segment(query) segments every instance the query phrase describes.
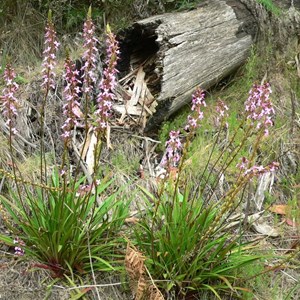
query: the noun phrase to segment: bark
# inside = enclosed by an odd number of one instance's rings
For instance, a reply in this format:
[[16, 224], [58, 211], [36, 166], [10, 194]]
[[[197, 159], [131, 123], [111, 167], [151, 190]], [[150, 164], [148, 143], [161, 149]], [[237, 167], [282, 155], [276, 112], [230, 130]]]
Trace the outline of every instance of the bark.
[[121, 45], [121, 54], [123, 51], [123, 58], [120, 65], [121, 71], [126, 73], [131, 67], [136, 67], [140, 64], [145, 64], [146, 79], [150, 90], [157, 100], [158, 105], [154, 114], [148, 121], [146, 129], [150, 130], [165, 120], [183, 106], [191, 101], [191, 95], [197, 86], [207, 89], [229, 75], [245, 62], [248, 56], [255, 37], [257, 33], [257, 26], [252, 11], [239, 1], [211, 0], [203, 3], [195, 10], [185, 12], [165, 14], [151, 17], [137, 22], [123, 33], [123, 41]]
[[263, 44], [268, 45], [272, 45], [273, 50], [279, 51], [279, 55], [284, 55], [287, 49], [291, 44], [298, 43], [300, 28], [300, 15], [299, 11], [300, 5], [300, 1], [296, 0], [292, 1], [282, 0], [273, 1], [277, 6], [283, 9], [280, 14], [277, 15], [268, 11], [260, 4], [255, 0], [239, 0], [253, 17], [258, 27], [257, 37], [256, 42], [263, 43], [258, 46], [263, 47]]

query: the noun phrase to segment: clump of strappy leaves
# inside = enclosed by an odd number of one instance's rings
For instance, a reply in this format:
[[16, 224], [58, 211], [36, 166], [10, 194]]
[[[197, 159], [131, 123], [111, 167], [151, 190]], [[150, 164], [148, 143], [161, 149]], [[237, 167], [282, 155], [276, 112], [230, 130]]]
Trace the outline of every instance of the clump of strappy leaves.
[[[217, 117], [215, 121], [219, 131], [211, 149], [203, 159], [207, 160], [204, 170], [199, 170], [202, 174], [198, 182], [192, 182], [186, 179], [185, 168], [185, 162], [192, 138], [196, 134], [204, 116], [203, 112], [206, 105], [204, 98], [205, 94], [201, 89], [197, 89], [193, 96], [192, 103], [192, 113], [188, 117], [184, 130], [170, 131], [170, 138], [166, 143], [166, 151], [161, 164], [165, 168], [165, 172], [160, 180], [157, 193], [152, 193], [142, 188], [145, 197], [146, 209], [141, 210], [142, 217], [135, 229], [135, 236], [136, 246], [146, 257], [145, 264], [157, 286], [168, 295], [172, 294], [177, 299], [184, 299], [197, 294], [204, 290], [212, 292], [218, 299], [222, 299], [221, 294], [226, 291], [237, 294], [244, 288], [237, 285], [240, 268], [251, 264], [262, 257], [253, 253], [253, 245], [243, 240], [242, 219], [238, 229], [230, 226], [228, 220], [241, 202], [243, 191], [249, 182], [267, 172], [274, 172], [279, 166], [274, 162], [266, 166], [256, 165], [258, 147], [269, 134], [269, 129], [273, 124], [274, 109], [269, 98], [271, 91], [269, 84], [265, 84], [261, 86], [254, 85], [245, 104], [245, 113], [241, 122], [228, 138], [228, 142], [217, 155], [213, 155], [219, 146], [219, 138], [222, 132], [228, 130], [227, 118], [229, 109], [225, 103], [220, 100], [217, 106]], [[235, 164], [249, 136], [256, 136], [252, 152], [249, 158], [240, 157], [241, 162], [232, 168], [236, 170], [236, 182], [222, 193], [217, 190], [223, 174]], [[235, 143], [236, 135], [242, 132], [241, 143]], [[218, 170], [217, 175], [211, 171], [217, 166]]]
[[[118, 58], [118, 43], [113, 34], [107, 26], [107, 55], [106, 66], [103, 72], [103, 77], [100, 81], [96, 107], [90, 108], [87, 104], [83, 109], [80, 102], [87, 103], [97, 81], [95, 77], [95, 70], [98, 57], [97, 52], [98, 41], [94, 36], [95, 30], [91, 17], [91, 8], [84, 26], [84, 59], [85, 63], [82, 69], [84, 74], [82, 90], [78, 83], [79, 73], [68, 54], [65, 61], [64, 86], [63, 96], [64, 104], [62, 109], [65, 120], [61, 129], [61, 136], [64, 146], [64, 150], [60, 166], [48, 166], [45, 157], [45, 145], [42, 133], [40, 148], [40, 182], [29, 182], [24, 179], [17, 166], [13, 144], [13, 140], [18, 138], [15, 122], [18, 115], [18, 104], [23, 99], [17, 99], [16, 92], [18, 87], [15, 81], [15, 74], [11, 65], [7, 65], [4, 78], [6, 85], [1, 98], [4, 118], [9, 129], [8, 142], [11, 154], [13, 175], [1, 169], [7, 179], [11, 179], [7, 194], [1, 196], [1, 202], [7, 213], [6, 218], [8, 227], [15, 238], [1, 235], [0, 239], [15, 247], [15, 254], [29, 256], [37, 261], [37, 266], [50, 270], [55, 278], [75, 272], [82, 273], [95, 270], [108, 271], [115, 270], [121, 266], [115, 262], [119, 259], [118, 249], [122, 240], [120, 232], [128, 213], [128, 201], [121, 196], [120, 189], [111, 188], [113, 177], [98, 178], [99, 160], [101, 145], [108, 123], [112, 101], [114, 96], [113, 92], [116, 82], [116, 62]], [[44, 92], [40, 113], [41, 132], [44, 133], [45, 108], [52, 90], [56, 88], [56, 77], [55, 70], [57, 54], [59, 46], [50, 11], [45, 33], [45, 45], [42, 76], [42, 88]], [[69, 154], [70, 147], [76, 126], [80, 126], [85, 129], [85, 137], [92, 131], [97, 137], [94, 155], [94, 168], [92, 174], [82, 175], [80, 163], [76, 166], [71, 166]], [[91, 121], [88, 115], [94, 116]], [[85, 138], [83, 149], [88, 138]]]

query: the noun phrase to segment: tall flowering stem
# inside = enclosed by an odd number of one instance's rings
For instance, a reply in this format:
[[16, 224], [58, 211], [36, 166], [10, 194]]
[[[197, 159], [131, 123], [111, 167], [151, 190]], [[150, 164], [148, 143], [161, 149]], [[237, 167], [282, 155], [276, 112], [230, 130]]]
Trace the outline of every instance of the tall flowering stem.
[[95, 35], [95, 26], [93, 22], [91, 17], [92, 13], [91, 7], [89, 7], [87, 18], [84, 24], [83, 31], [83, 36], [84, 42], [83, 46], [85, 50], [82, 57], [83, 63], [81, 70], [83, 74], [83, 91], [85, 94], [85, 105], [84, 103], [85, 111], [85, 123], [86, 137], [87, 135], [89, 126], [87, 117], [89, 112], [89, 106], [92, 92], [97, 83], [96, 69], [98, 60], [98, 50], [97, 45], [99, 42]]
[[42, 75], [43, 81], [41, 85], [45, 91], [43, 100], [41, 106], [40, 116], [41, 128], [41, 134], [40, 145], [41, 149], [40, 162], [40, 167], [41, 183], [43, 183], [44, 179], [47, 180], [46, 163], [45, 153], [44, 138], [44, 126], [45, 111], [46, 101], [50, 90], [55, 88], [55, 75], [54, 69], [56, 65], [56, 54], [60, 44], [57, 39], [56, 32], [52, 20], [52, 13], [49, 9], [48, 18], [45, 30], [45, 49], [43, 52]]
[[[262, 138], [268, 136], [269, 132], [269, 127], [273, 126], [273, 122], [272, 119], [275, 113], [270, 97], [272, 91], [269, 82], [262, 85], [254, 85], [249, 92], [249, 96], [245, 103], [245, 119], [238, 128], [242, 128], [242, 124], [248, 120], [245, 133], [242, 140], [236, 148], [232, 150], [231, 156], [227, 157], [221, 169], [220, 173], [222, 173], [233, 161], [236, 158], [249, 136], [255, 133], [257, 137], [252, 148], [252, 153], [249, 159], [243, 156], [240, 161], [236, 166], [239, 170], [239, 175], [237, 181], [240, 185], [239, 191], [253, 178], [268, 172], [274, 172], [279, 166], [277, 162], [273, 162], [265, 167], [261, 165], [255, 165], [255, 160], [258, 148], [262, 140]], [[229, 143], [231, 145], [236, 135], [236, 132]], [[226, 109], [219, 109], [226, 114]], [[233, 198], [228, 195], [226, 197], [232, 200]], [[219, 178], [217, 178], [216, 185], [218, 182]]]
[[78, 84], [80, 83], [78, 78], [79, 72], [76, 68], [74, 63], [70, 59], [68, 55], [64, 63], [65, 71], [64, 77], [65, 81], [65, 86], [63, 96], [64, 94], [65, 103], [63, 106], [63, 113], [66, 118], [64, 123], [62, 127], [63, 132], [62, 137], [65, 143], [69, 141], [71, 136], [71, 132], [74, 127], [75, 126], [79, 125], [79, 121], [81, 118], [80, 110], [79, 109], [80, 105], [79, 100], [80, 89]]
[[199, 87], [198, 87], [192, 96], [192, 106], [191, 110], [195, 113], [188, 115], [187, 121], [187, 125], [185, 126], [185, 130], [189, 132], [194, 133], [197, 128], [199, 128], [201, 122], [204, 116], [202, 111], [202, 107], [206, 107], [206, 103], [204, 99], [205, 98], [205, 94], [203, 90]]
[[[97, 97], [97, 108], [95, 112], [96, 121], [93, 129], [96, 135], [97, 141], [94, 152], [94, 173], [93, 180], [90, 191], [91, 191], [94, 186], [95, 190], [95, 194], [97, 194], [97, 188], [98, 184], [96, 178], [97, 171], [99, 168], [99, 163], [101, 151], [102, 143], [102, 139], [108, 127], [108, 122], [111, 115], [112, 101], [115, 99], [114, 90], [117, 84], [116, 76], [118, 72], [116, 68], [119, 55], [119, 46], [115, 35], [111, 31], [109, 26], [107, 24], [106, 34], [106, 38], [107, 54], [105, 64], [106, 62], [106, 66], [103, 71], [103, 75], [101, 80], [99, 84], [99, 93]], [[96, 212], [93, 210], [92, 214]]]
[[106, 34], [106, 45], [107, 49], [106, 62], [105, 60], [106, 66], [103, 71], [103, 75], [101, 80], [99, 84], [99, 93], [96, 100], [97, 102], [97, 108], [95, 112], [96, 121], [93, 129], [96, 134], [97, 138], [97, 144], [94, 157], [94, 170], [97, 170], [98, 168], [99, 157], [101, 153], [101, 139], [104, 135], [108, 127], [108, 122], [111, 115], [112, 104], [115, 98], [114, 91], [117, 84], [116, 76], [118, 72], [116, 68], [119, 55], [119, 45], [115, 35], [111, 31], [109, 25], [107, 25]]
[[[245, 133], [240, 143], [235, 148], [231, 149], [231, 155], [227, 157], [221, 167], [220, 174], [222, 174], [237, 156], [247, 140], [252, 134], [256, 134], [257, 137], [252, 148], [252, 153], [250, 159], [243, 158], [238, 166], [240, 170], [242, 166], [250, 170], [253, 166], [256, 171], [264, 167], [261, 166], [256, 169], [254, 160], [256, 156], [258, 148], [264, 136], [268, 136], [269, 132], [269, 127], [273, 126], [272, 118], [275, 113], [272, 103], [270, 99], [271, 89], [269, 82], [262, 85], [254, 85], [249, 92], [249, 96], [245, 103], [245, 118], [237, 128], [228, 144], [231, 145], [234, 141], [237, 133], [239, 129], [245, 127]], [[220, 108], [218, 108], [218, 112], [220, 120], [227, 115], [227, 110], [223, 104], [219, 103]], [[215, 188], [218, 183], [220, 176], [215, 181], [214, 186]], [[212, 192], [208, 198], [209, 201], [212, 196]], [[221, 153], [221, 157], [224, 153]], [[241, 172], [240, 175], [244, 175]], [[216, 164], [218, 162], [217, 158]]]
[[169, 134], [169, 139], [166, 143], [166, 153], [161, 162], [161, 165], [165, 167], [166, 166], [169, 170], [173, 167], [177, 166], [181, 158], [181, 154], [183, 149], [183, 146], [180, 139], [180, 132], [179, 130], [177, 131], [171, 131]]
[[43, 88], [48, 92], [50, 88], [55, 90], [55, 79], [56, 75], [54, 71], [57, 62], [56, 61], [56, 54], [58, 50], [60, 44], [57, 39], [56, 32], [54, 28], [54, 25], [52, 21], [52, 14], [50, 9], [48, 16], [48, 19], [45, 30], [45, 48], [43, 52], [42, 75], [43, 80], [42, 85]]
[[13, 155], [14, 151], [12, 143], [13, 136], [17, 133], [15, 126], [15, 122], [18, 115], [18, 108], [19, 102], [15, 95], [18, 89], [18, 84], [15, 82], [16, 74], [14, 70], [11, 65], [12, 64], [7, 64], [4, 73], [5, 88], [3, 90], [2, 94], [4, 94], [0, 97], [1, 103], [1, 108], [2, 112], [5, 122], [9, 129], [9, 142], [8, 140], [9, 145], [12, 163], [12, 168], [17, 189], [20, 200], [22, 199], [18, 183], [17, 181], [16, 166]]
[[257, 151], [262, 138], [269, 136], [269, 127], [272, 127], [274, 124], [272, 120], [275, 114], [275, 110], [271, 101], [270, 96], [272, 92], [271, 87], [269, 83], [266, 83], [262, 85], [253, 85], [252, 89], [249, 92], [249, 96], [245, 103], [245, 110], [246, 118], [250, 121], [250, 125], [254, 130], [258, 132], [258, 137], [253, 147], [252, 154], [249, 160], [249, 169], [254, 163], [253, 161]]
[[206, 103], [204, 99], [205, 95], [204, 91], [199, 87], [198, 87], [192, 96], [192, 112], [187, 118], [187, 123], [184, 128], [186, 132], [186, 141], [184, 145], [181, 141], [180, 136], [180, 131], [171, 131], [169, 134], [169, 139], [166, 143], [166, 152], [160, 164], [162, 167], [167, 168], [167, 175], [169, 175], [172, 168], [179, 166], [180, 170], [181, 166], [180, 162], [184, 160], [184, 156], [189, 146], [190, 138], [194, 135], [196, 131], [200, 126], [204, 116], [203, 114], [202, 107], [206, 107]]
[[67, 53], [67, 57], [64, 64], [65, 70], [64, 76], [65, 84], [63, 95], [65, 102], [63, 106], [63, 113], [65, 117], [64, 123], [62, 127], [62, 137], [64, 141], [64, 149], [62, 163], [61, 172], [65, 172], [64, 168], [68, 145], [70, 141], [71, 137], [71, 133], [74, 127], [78, 125], [81, 118], [79, 99], [80, 90], [78, 77], [79, 73], [74, 64]]
[[[95, 26], [92, 19], [92, 10], [90, 5], [87, 15], [83, 28], [83, 44], [84, 52], [82, 58], [83, 64], [80, 71], [76, 77], [81, 80], [82, 86], [82, 96], [81, 103], [83, 104], [84, 114], [83, 112], [84, 120], [85, 134], [83, 143], [80, 155], [81, 158], [87, 142], [90, 128], [92, 127], [89, 121], [88, 117], [91, 110], [93, 90], [97, 83], [97, 77], [96, 73], [98, 58], [98, 50], [97, 45], [99, 42], [95, 35]], [[75, 178], [74, 182], [76, 182], [80, 164], [80, 159], [76, 167]]]
[[216, 109], [217, 115], [216, 120], [216, 124], [217, 126], [221, 126], [225, 125], [226, 128], [228, 128], [228, 123], [224, 120], [229, 117], [228, 112], [229, 108], [225, 103], [225, 102], [219, 99], [218, 102]]
[[[228, 124], [226, 120], [227, 119], [229, 115], [228, 114], [229, 107], [227, 106], [225, 102], [219, 99], [216, 108], [216, 114], [217, 112], [216, 120], [216, 124], [218, 128], [217, 136], [214, 142], [209, 155], [203, 172], [199, 181], [199, 183], [201, 183], [211, 161], [212, 156], [218, 144], [220, 137], [221, 131], [224, 125], [228, 130]], [[210, 170], [204, 183], [202, 188], [201, 193], [203, 192], [204, 188], [208, 182], [211, 175], [214, 169], [219, 162], [219, 161], [222, 157], [224, 153], [222, 152], [221, 154], [216, 160]], [[222, 172], [220, 172], [218, 177], [216, 180], [216, 184], [217, 184], [220, 178], [221, 175], [222, 177]], [[233, 142], [235, 135], [234, 133], [232, 140]], [[224, 167], [223, 165], [222, 168]]]
[[107, 26], [107, 37], [106, 42], [107, 46], [107, 50], [106, 67], [103, 72], [103, 76], [100, 82], [99, 87], [99, 93], [97, 99], [97, 109], [95, 113], [97, 117], [95, 130], [98, 132], [104, 132], [108, 126], [108, 120], [111, 115], [112, 101], [116, 98], [113, 92], [117, 84], [116, 75], [118, 72], [116, 68], [118, 57], [119, 59], [119, 47], [118, 42], [115, 35], [111, 31], [109, 26]]
[[3, 96], [0, 97], [1, 100], [2, 112], [3, 115], [6, 120], [6, 124], [9, 128], [10, 132], [10, 135], [14, 135], [17, 131], [14, 125], [15, 125], [15, 121], [18, 115], [17, 109], [18, 105], [18, 99], [14, 96], [17, 91], [19, 86], [18, 85], [15, 81], [16, 75], [14, 70], [10, 64], [7, 64], [7, 65], [4, 71], [4, 75], [5, 87], [3, 90]]
[[251, 120], [251, 124], [255, 126], [257, 130], [263, 128], [265, 137], [268, 136], [269, 132], [268, 128], [273, 125], [272, 117], [275, 115], [275, 111], [270, 99], [270, 95], [272, 91], [269, 83], [266, 83], [262, 85], [254, 85], [250, 91], [249, 96], [245, 104], [245, 110], [247, 117], [247, 119]]
[[85, 95], [89, 95], [92, 91], [93, 86], [97, 83], [96, 69], [96, 65], [98, 60], [98, 50], [97, 45], [99, 42], [95, 35], [95, 26], [92, 20], [91, 15], [91, 8], [90, 6], [87, 16], [87, 18], [84, 24], [83, 32], [84, 44], [83, 46], [85, 50], [82, 57], [84, 63], [82, 67], [83, 75], [83, 91], [87, 94]]

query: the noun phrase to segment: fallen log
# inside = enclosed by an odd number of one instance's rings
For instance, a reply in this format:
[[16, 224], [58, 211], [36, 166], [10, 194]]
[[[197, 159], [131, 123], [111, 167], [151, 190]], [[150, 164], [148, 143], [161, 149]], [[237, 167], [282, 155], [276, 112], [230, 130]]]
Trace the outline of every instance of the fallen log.
[[151, 17], [137, 22], [120, 34], [121, 44], [120, 42], [122, 56], [119, 68], [123, 76], [142, 66], [145, 73], [144, 79], [151, 93], [155, 98], [157, 104], [155, 111], [147, 121], [146, 131], [160, 124], [180, 108], [191, 101], [191, 96], [198, 84], [206, 90], [230, 74], [245, 62], [248, 56], [257, 28], [256, 24], [250, 13], [240, 1], [210, 0], [202, 3], [197, 9], [184, 12], [163, 14]]

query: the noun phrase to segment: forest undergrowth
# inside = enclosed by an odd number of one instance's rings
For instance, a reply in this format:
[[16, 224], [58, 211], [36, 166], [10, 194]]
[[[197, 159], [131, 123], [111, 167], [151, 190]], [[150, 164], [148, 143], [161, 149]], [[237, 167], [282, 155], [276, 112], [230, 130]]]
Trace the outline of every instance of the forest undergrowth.
[[[246, 65], [232, 78], [208, 92], [196, 87], [189, 107], [173, 120], [164, 124], [160, 132], [161, 145], [156, 156], [156, 175], [148, 174], [143, 151], [137, 150], [139, 143], [129, 134], [123, 136], [113, 125], [117, 117], [113, 109], [118, 76], [117, 64], [120, 53], [118, 42], [108, 25], [105, 30], [106, 41], [100, 46], [107, 49], [99, 79], [99, 43], [90, 8], [85, 20], [80, 49], [83, 63], [79, 71], [72, 57], [72, 49], [61, 49], [50, 11], [48, 17], [41, 73], [34, 83], [16, 73], [11, 60], [8, 56], [3, 67], [1, 155], [1, 217], [2, 265], [6, 277], [0, 277], [0, 294], [3, 299], [20, 299], [20, 294], [54, 299], [126, 299], [206, 299], [297, 299], [299, 282], [299, 180], [299, 103], [300, 91], [297, 74], [298, 65], [293, 44], [289, 53], [277, 60], [276, 72], [269, 75], [270, 61], [277, 58], [273, 48], [267, 45], [262, 53], [254, 49]], [[33, 138], [28, 143], [26, 136]], [[30, 118], [26, 117], [30, 109]]]

